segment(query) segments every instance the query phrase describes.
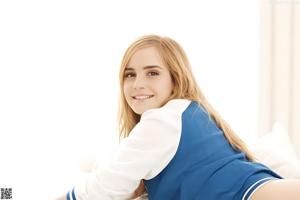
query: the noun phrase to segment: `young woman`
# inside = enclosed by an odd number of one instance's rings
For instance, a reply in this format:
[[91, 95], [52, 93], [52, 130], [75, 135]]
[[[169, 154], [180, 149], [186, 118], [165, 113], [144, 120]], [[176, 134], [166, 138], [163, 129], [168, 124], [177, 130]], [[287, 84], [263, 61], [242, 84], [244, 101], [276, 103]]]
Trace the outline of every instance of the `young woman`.
[[190, 200], [194, 199], [217, 200], [278, 200], [286, 199], [293, 200], [300, 199], [300, 181], [283, 179], [267, 167], [255, 161], [253, 156], [241, 139], [237, 137], [226, 122], [219, 116], [206, 99], [197, 84], [185, 53], [178, 43], [169, 38], [155, 35], [148, 35], [138, 39], [129, 46], [123, 58], [120, 70], [120, 136], [122, 140], [114, 158], [108, 163], [100, 168], [95, 169], [92, 175], [81, 185], [76, 185], [63, 199], [83, 200], [110, 199], [133, 199], [147, 192], [149, 200]]

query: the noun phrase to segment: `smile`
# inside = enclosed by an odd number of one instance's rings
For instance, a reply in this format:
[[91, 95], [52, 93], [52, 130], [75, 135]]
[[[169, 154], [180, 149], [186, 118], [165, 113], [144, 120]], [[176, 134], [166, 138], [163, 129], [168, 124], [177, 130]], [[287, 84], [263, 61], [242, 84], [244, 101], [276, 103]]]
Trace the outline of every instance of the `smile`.
[[138, 96], [133, 96], [133, 99], [140, 100], [149, 99], [153, 97], [155, 95], [140, 95]]

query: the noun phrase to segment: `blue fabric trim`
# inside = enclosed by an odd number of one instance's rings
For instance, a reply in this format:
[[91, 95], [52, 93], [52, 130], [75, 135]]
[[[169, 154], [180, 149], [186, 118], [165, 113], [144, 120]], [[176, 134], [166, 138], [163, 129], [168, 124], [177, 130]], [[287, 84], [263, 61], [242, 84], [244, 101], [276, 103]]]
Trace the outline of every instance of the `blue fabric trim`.
[[70, 200], [70, 192], [68, 192], [66, 198], [68, 199], [66, 200]]
[[72, 192], [72, 196], [73, 200], [76, 200], [74, 189], [73, 187]]
[[256, 189], [258, 187], [262, 184], [269, 181], [278, 179], [280, 178], [270, 177], [268, 178], [267, 178], [258, 182], [257, 185], [255, 182], [255, 186], [250, 189], [246, 195], [244, 199], [247, 200], [252, 200], [250, 199], [249, 198]]

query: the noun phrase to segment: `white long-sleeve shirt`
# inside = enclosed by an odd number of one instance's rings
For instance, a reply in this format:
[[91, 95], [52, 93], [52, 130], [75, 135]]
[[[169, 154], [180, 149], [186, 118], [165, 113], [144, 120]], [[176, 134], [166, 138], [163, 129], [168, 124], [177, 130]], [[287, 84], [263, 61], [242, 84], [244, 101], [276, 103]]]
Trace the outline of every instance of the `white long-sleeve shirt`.
[[175, 154], [180, 140], [181, 128], [181, 115], [191, 102], [189, 100], [175, 99], [170, 101], [161, 108], [151, 109], [142, 114], [140, 122], [134, 127], [129, 136], [122, 141], [114, 157], [108, 162], [100, 167], [95, 169], [85, 182], [84, 180], [81, 184], [75, 185], [73, 195], [70, 192], [70, 199], [83, 200], [99, 200], [126, 199], [130, 198], [139, 184], [141, 179], [151, 179], [161, 172], [168, 164]]

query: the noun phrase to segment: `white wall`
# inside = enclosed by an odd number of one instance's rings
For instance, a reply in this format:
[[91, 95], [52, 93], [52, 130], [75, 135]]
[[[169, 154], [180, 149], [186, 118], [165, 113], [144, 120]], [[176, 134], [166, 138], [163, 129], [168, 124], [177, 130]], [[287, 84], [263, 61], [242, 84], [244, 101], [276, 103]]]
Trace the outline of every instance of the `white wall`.
[[189, 57], [200, 86], [215, 107], [241, 136], [247, 138], [257, 133], [257, 119], [259, 36], [259, 2], [234, 0], [222, 1], [183, 1], [144, 1], [135, 0], [129, 1], [69, 1], [65, 0], [35, 1], [0, 1], [0, 165], [0, 187], [12, 187], [14, 196], [19, 199], [31, 196], [32, 188], [36, 188], [34, 198], [39, 199], [56, 195], [72, 186], [72, 182], [79, 169], [78, 162], [81, 157], [86, 155], [104, 157], [109, 154], [117, 142], [116, 119], [118, 88], [118, 70], [125, 48], [136, 38], [144, 34], [153, 33], [172, 37], [183, 46]]
[[261, 33], [262, 37], [261, 42], [261, 55], [260, 86], [259, 132], [263, 133], [270, 130], [273, 123], [278, 122], [282, 123], [287, 129], [289, 135], [300, 158], [300, 125], [299, 121], [300, 115], [300, 92], [299, 88], [300, 82], [300, 0], [275, 0], [271, 1], [267, 0], [261, 0], [261, 16], [262, 20], [261, 27]]

